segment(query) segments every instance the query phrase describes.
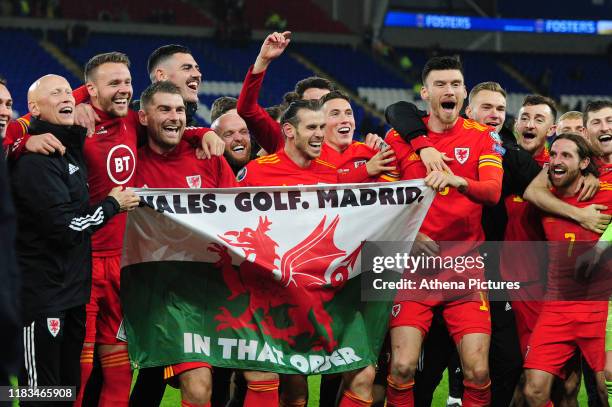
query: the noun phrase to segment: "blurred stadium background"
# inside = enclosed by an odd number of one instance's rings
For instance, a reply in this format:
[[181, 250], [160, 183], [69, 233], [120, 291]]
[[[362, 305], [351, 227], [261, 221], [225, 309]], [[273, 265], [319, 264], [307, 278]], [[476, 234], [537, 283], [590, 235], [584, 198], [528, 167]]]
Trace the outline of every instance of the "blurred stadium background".
[[[314, 74], [327, 77], [346, 88], [353, 97], [357, 120], [357, 134], [384, 132], [383, 111], [386, 106], [398, 100], [419, 100], [420, 71], [427, 58], [439, 54], [458, 54], [463, 60], [468, 88], [480, 81], [499, 81], [508, 92], [508, 114], [516, 112], [525, 94], [538, 93], [553, 97], [561, 106], [561, 110], [581, 110], [588, 98], [609, 98], [612, 93], [612, 20], [612, 0], [548, 1], [516, 0], [119, 0], [0, 0], [0, 46], [4, 53], [0, 67], [0, 74], [8, 78], [17, 116], [26, 113], [26, 89], [37, 78], [46, 73], [64, 75], [75, 88], [81, 84], [84, 63], [94, 54], [114, 50], [124, 51], [131, 57], [135, 99], [149, 82], [145, 60], [155, 48], [168, 43], [180, 43], [190, 47], [204, 74], [197, 117], [202, 124], [209, 124], [211, 101], [222, 95], [237, 96], [248, 67], [253, 63], [263, 38], [271, 31], [291, 30], [294, 34], [287, 54], [273, 63], [266, 77], [260, 103], [265, 106], [279, 104], [283, 94], [293, 88], [296, 81]], [[446, 395], [439, 391], [438, 404]]]
[[612, 0], [584, 0], [571, 2], [516, 0], [130, 0], [0, 0], [0, 44], [5, 52], [0, 73], [8, 78], [18, 115], [26, 112], [26, 90], [35, 78], [51, 72], [66, 76], [74, 87], [82, 83], [82, 66], [95, 53], [119, 49], [131, 57], [135, 99], [149, 82], [145, 62], [151, 51], [163, 44], [180, 43], [190, 47], [202, 68], [204, 80], [200, 89], [201, 106], [197, 115], [202, 124], [209, 123], [211, 102], [220, 95], [237, 96], [248, 67], [255, 59], [262, 39], [272, 30], [290, 30], [295, 33], [288, 54], [273, 63], [264, 83], [261, 105], [268, 106], [280, 103], [282, 95], [293, 87], [297, 80], [313, 74], [326, 76], [348, 89], [354, 98], [359, 134], [383, 130], [382, 112], [387, 105], [398, 100], [418, 100], [420, 70], [428, 57], [438, 54], [458, 54], [464, 61], [467, 87], [482, 81], [499, 81], [509, 93], [508, 113], [516, 112], [525, 93], [539, 93], [551, 96], [566, 110], [580, 109], [588, 98], [612, 96], [612, 21], [600, 21], [612, 18]]

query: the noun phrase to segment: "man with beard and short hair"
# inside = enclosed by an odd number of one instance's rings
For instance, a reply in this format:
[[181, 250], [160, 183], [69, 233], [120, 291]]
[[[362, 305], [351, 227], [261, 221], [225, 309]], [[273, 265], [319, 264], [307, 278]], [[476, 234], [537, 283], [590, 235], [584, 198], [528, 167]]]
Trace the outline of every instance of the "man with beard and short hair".
[[[79, 359], [85, 333], [85, 305], [89, 299], [91, 287], [91, 234], [102, 227], [118, 213], [138, 207], [139, 199], [134, 193], [112, 185], [90, 204], [88, 174], [83, 149], [86, 129], [74, 125], [74, 112], [75, 102], [71, 88], [65, 78], [55, 75], [46, 75], [33, 83], [28, 92], [28, 107], [33, 117], [28, 130], [33, 134], [51, 133], [68, 149], [64, 155], [27, 154], [17, 160], [12, 169], [12, 184], [18, 218], [17, 255], [23, 278], [22, 297], [25, 355], [25, 369], [20, 383], [29, 387], [46, 386], [79, 386]], [[22, 401], [22, 405], [40, 405], [37, 403], [28, 403]]]
[[316, 184], [320, 182], [337, 183], [337, 177], [334, 165], [320, 159], [321, 152], [324, 141], [325, 117], [318, 101], [310, 100], [300, 100], [292, 103], [284, 113], [281, 119], [281, 126], [287, 140], [283, 149], [274, 154], [259, 158], [249, 163], [238, 175], [237, 179], [242, 186], [258, 186], [312, 184]]
[[[598, 154], [596, 161], [600, 175], [600, 180], [602, 184], [612, 184], [612, 102], [608, 100], [596, 100], [588, 103], [583, 114], [584, 130], [586, 136], [592, 147]], [[612, 229], [612, 224], [609, 224], [605, 232], [606, 236]], [[603, 221], [601, 228], [602, 230], [605, 224]], [[605, 209], [602, 206], [598, 209]]]
[[[282, 134], [281, 127], [257, 102], [260, 89], [267, 69], [274, 59], [278, 58], [283, 53], [290, 42], [290, 32], [279, 33], [275, 32], [266, 37], [254, 64], [249, 70], [245, 79], [238, 101], [238, 112], [248, 125], [252, 135], [266, 152], [271, 153], [277, 152], [284, 147], [285, 139]], [[339, 177], [338, 182], [345, 183], [355, 183], [364, 182], [369, 176], [361, 164], [361, 159], [352, 161], [347, 159], [345, 155], [341, 154], [325, 141], [321, 154], [321, 159], [333, 163], [338, 169]], [[303, 97], [330, 93], [330, 89], [315, 88], [312, 94], [306, 91], [310, 88], [300, 87]], [[382, 145], [382, 140], [377, 135], [369, 134], [364, 141], [367, 146]], [[376, 156], [379, 168], [385, 165], [381, 161], [391, 157], [391, 152], [385, 152], [384, 155]], [[319, 86], [323, 86], [319, 81], [308, 81], [304, 83]], [[334, 160], [341, 157], [342, 163]], [[340, 164], [344, 164], [341, 168]]]
[[[524, 366], [526, 370], [525, 396], [529, 404], [534, 406], [551, 405], [549, 399], [554, 376], [562, 377], [562, 369], [578, 348], [596, 373], [598, 392], [602, 403], [606, 404], [606, 391], [603, 372], [605, 363], [604, 346], [604, 334], [609, 303], [603, 299], [610, 295], [606, 285], [610, 277], [604, 272], [612, 267], [610, 258], [598, 265], [600, 272], [595, 271], [588, 280], [576, 279], [574, 264], [577, 258], [587, 251], [590, 242], [596, 243], [600, 235], [586, 230], [571, 221], [552, 216], [544, 216], [542, 222], [549, 245], [548, 250], [549, 264], [546, 297], [535, 328], [530, 338]], [[561, 134], [554, 139], [550, 147], [550, 157], [549, 178], [556, 196], [573, 205], [584, 206], [578, 199], [576, 190], [582, 176], [588, 173], [597, 174], [593, 152], [584, 138], [574, 134]], [[591, 202], [612, 208], [612, 188], [603, 183]], [[610, 214], [611, 208], [604, 211]]]
[[[502, 196], [521, 197], [529, 184], [540, 172], [541, 168], [529, 153], [522, 149], [517, 143], [512, 131], [503, 126], [505, 120], [506, 108], [505, 91], [497, 82], [483, 82], [474, 86], [469, 95], [469, 104], [466, 110], [468, 117], [481, 123], [493, 126], [499, 133], [502, 144], [496, 147], [503, 155], [503, 164], [504, 170]], [[490, 353], [492, 392], [492, 405], [508, 405], [512, 399], [516, 384], [522, 371], [521, 355], [518, 344], [515, 319], [506, 296], [497, 295], [496, 301], [491, 301], [492, 326], [491, 349]], [[449, 359], [449, 353], [440, 350], [448, 340], [445, 328], [438, 325], [435, 320], [424, 346], [422, 370], [417, 371], [418, 384], [415, 389], [415, 402], [419, 405], [430, 404], [435, 388], [442, 377], [442, 371], [446, 366]], [[546, 189], [540, 199], [542, 205], [550, 212], [573, 219], [591, 230], [610, 217], [599, 213], [596, 207], [578, 208], [567, 204], [557, 198]], [[418, 135], [422, 120], [420, 113], [406, 102], [399, 102], [388, 107], [386, 115], [394, 129], [402, 129], [402, 137], [408, 142]], [[482, 223], [487, 240], [496, 242], [504, 239], [509, 215], [503, 198], [496, 206], [483, 208], [483, 218]], [[500, 252], [496, 245], [490, 245], [485, 249], [489, 255], [486, 262], [486, 272], [489, 279], [499, 282], [499, 255], [490, 255]], [[461, 393], [457, 388], [452, 395], [456, 397]], [[591, 181], [598, 182], [593, 176]], [[520, 215], [516, 220], [521, 221]]]
[[[523, 198], [536, 206], [540, 209], [564, 217], [580, 224], [583, 228], [600, 234], [607, 226], [610, 220], [610, 216], [603, 212], [606, 208], [598, 203], [589, 201], [594, 193], [599, 189], [599, 180], [591, 174], [585, 176], [583, 181], [579, 182], [580, 194], [578, 198], [579, 202], [587, 202], [591, 205], [569, 205], [565, 200], [553, 199], [550, 190], [548, 173], [545, 168], [526, 189]], [[527, 301], [528, 297], [524, 297], [525, 289], [516, 294], [523, 294], [525, 301], [513, 304], [519, 329], [524, 334], [521, 335], [523, 352], [524, 351], [542, 306], [542, 302], [534, 301]], [[568, 112], [559, 118], [557, 129], [557, 133], [562, 134], [558, 125], [565, 131], [585, 137], [595, 151], [599, 147], [595, 140], [590, 140], [586, 131], [586, 120], [580, 121], [582, 116], [581, 112]], [[579, 360], [572, 360], [565, 368], [564, 376], [568, 377], [558, 395], [568, 402], [575, 401], [579, 390], [580, 376]], [[589, 400], [595, 405], [599, 405], [595, 380], [591, 366], [587, 363], [583, 363], [585, 382], [588, 390]], [[520, 219], [518, 228], [522, 228], [528, 224], [535, 224]], [[516, 271], [527, 269], [514, 265], [509, 267]], [[529, 297], [542, 297], [542, 294], [532, 292]], [[532, 291], [536, 287], [528, 286], [528, 290]], [[542, 106], [542, 110], [546, 111], [545, 102]], [[578, 132], [584, 125], [584, 131]], [[526, 203], [518, 204], [513, 205], [526, 205]]]
[[604, 100], [596, 100], [588, 103], [585, 109], [583, 119], [586, 134], [592, 146], [596, 148], [600, 156], [597, 163], [601, 176], [601, 181], [608, 182], [612, 182], [612, 152], [612, 101]]
[[[185, 107], [179, 88], [169, 81], [159, 81], [149, 86], [141, 96], [141, 109], [139, 113], [140, 123], [147, 128], [147, 144], [138, 149], [138, 168], [136, 174], [136, 185], [151, 188], [222, 188], [236, 186], [235, 176], [225, 159], [221, 157], [212, 157], [207, 160], [200, 160], [195, 157], [191, 145], [182, 139], [186, 123]], [[175, 384], [177, 376], [180, 387], [183, 405], [194, 406], [210, 406], [212, 383], [211, 367], [208, 363], [195, 361], [176, 364], [165, 368], [165, 379]]]
[[556, 133], [559, 134], [570, 133], [574, 134], [583, 135], [585, 130], [583, 120], [583, 114], [578, 111], [568, 111], [560, 116], [557, 122], [556, 127]]
[[[493, 149], [497, 143], [490, 134], [490, 128], [474, 121], [461, 118], [459, 114], [467, 94], [463, 80], [462, 65], [457, 59], [448, 56], [429, 59], [423, 70], [421, 96], [428, 104], [430, 115], [425, 119], [430, 141], [440, 152], [456, 158], [448, 164], [452, 172], [432, 171], [427, 174], [427, 169], [416, 154], [415, 150], [395, 132], [387, 135], [386, 140], [396, 153], [402, 179], [425, 178], [426, 184], [439, 191], [425, 219], [415, 243], [415, 248], [433, 256], [443, 256], [436, 241], [454, 241], [471, 242], [458, 254], [465, 255], [475, 251], [485, 237], [480, 225], [482, 204], [493, 205], [499, 200], [503, 173], [500, 153]], [[389, 405], [414, 405], [413, 395], [414, 375], [424, 337], [429, 329], [434, 306], [442, 305], [444, 318], [461, 357], [465, 378], [463, 400], [463, 406], [489, 405], [491, 399], [488, 363], [488, 354], [491, 329], [486, 294], [480, 293], [480, 300], [467, 296], [449, 301], [400, 301], [394, 308], [390, 323], [392, 353], [388, 378], [387, 397]], [[466, 271], [469, 276], [482, 275], [485, 271], [477, 266]], [[457, 275], [454, 270], [445, 270], [447, 276]], [[460, 222], [462, 226], [454, 226], [454, 222]]]
[[[546, 256], [542, 256], [542, 247], [537, 244], [526, 244], [508, 243], [501, 248], [500, 273], [503, 281], [517, 281], [521, 283], [521, 289], [508, 292], [515, 317], [518, 336], [522, 355], [526, 354], [528, 343], [542, 308], [545, 291], [546, 273], [545, 275]], [[519, 144], [530, 154], [541, 168], [549, 162], [549, 152], [546, 144], [548, 137], [554, 134], [556, 108], [554, 101], [539, 95], [529, 95], [524, 99], [515, 127], [519, 136]], [[508, 221], [504, 236], [504, 242], [539, 242], [545, 240], [544, 230], [540, 222], [540, 212], [537, 207], [524, 200], [518, 194], [505, 197], [505, 204], [508, 216]], [[580, 358], [577, 354], [565, 367], [563, 386], [556, 386], [555, 402], [571, 404], [576, 401], [580, 382]]]
[[[281, 118], [282, 130], [287, 139], [283, 149], [275, 153], [252, 161], [239, 173], [237, 178], [242, 186], [307, 185], [322, 183], [338, 183], [337, 169], [334, 165], [320, 158], [324, 143], [324, 131], [327, 126], [326, 119], [318, 101], [299, 100], [291, 103]], [[368, 405], [372, 400], [372, 384], [375, 372], [373, 365], [364, 368], [342, 374], [345, 388], [339, 406]], [[282, 405], [305, 405], [308, 393], [305, 377], [298, 375], [281, 375], [283, 384]]]
[[[92, 202], [99, 198], [104, 191], [115, 186], [129, 187], [134, 185], [138, 133], [142, 132], [137, 113], [129, 108], [133, 90], [129, 68], [130, 64], [127, 55], [117, 52], [97, 54], [89, 60], [85, 67], [86, 88], [92, 105], [80, 104], [87, 110], [91, 110], [98, 118], [93, 134], [85, 140], [84, 152], [89, 172], [89, 182]], [[132, 375], [124, 336], [119, 330], [122, 320], [121, 308], [119, 299], [120, 261], [126, 217], [119, 214], [92, 237], [93, 263], [93, 282], [91, 299], [87, 307], [87, 332], [81, 360], [82, 383], [86, 384], [93, 368], [94, 343], [98, 345], [96, 349], [101, 363], [104, 380], [99, 405], [126, 405], [129, 397]], [[184, 136], [195, 143], [202, 141], [202, 136], [208, 129], [189, 128]], [[83, 392], [79, 392], [75, 405], [80, 406], [82, 402]]]
[[[281, 118], [281, 125], [287, 140], [282, 150], [270, 155], [256, 159], [247, 164], [236, 176], [240, 186], [307, 185], [323, 182], [332, 184], [337, 182], [336, 168], [331, 164], [319, 159], [323, 143], [325, 122], [324, 116], [317, 101], [311, 101], [299, 100], [291, 104]], [[255, 372], [244, 372], [245, 377], [249, 383], [247, 394], [244, 405], [248, 407], [259, 405], [278, 405], [279, 401], [278, 390], [279, 379], [277, 373]], [[300, 375], [283, 375], [283, 386], [290, 397], [281, 402], [294, 401], [296, 393], [300, 403], [305, 403], [304, 393], [307, 393], [307, 387]]]
[[[118, 51], [93, 56], [85, 66], [86, 87], [90, 97], [91, 108], [100, 119], [92, 136], [86, 139], [84, 150], [89, 173], [89, 182], [92, 201], [98, 200], [103, 191], [114, 186], [133, 187], [134, 183], [138, 123], [136, 114], [130, 111], [129, 104], [133, 94], [129, 58]], [[123, 318], [119, 298], [120, 262], [126, 216], [117, 216], [92, 237], [93, 262], [93, 281], [91, 298], [87, 308], [86, 336], [81, 361], [83, 388], [77, 398], [76, 405], [80, 406], [85, 387], [93, 368], [94, 344], [100, 360], [104, 379], [99, 405], [109, 405], [113, 403], [127, 404], [132, 377], [125, 339], [120, 336], [119, 329]]]
[[[522, 281], [522, 290], [508, 291], [516, 321], [516, 326], [521, 348], [521, 354], [525, 354], [528, 342], [543, 304], [540, 300], [544, 295], [545, 274], [543, 274], [546, 258], [541, 255], [540, 248], [536, 245], [519, 245], [512, 243], [502, 246], [500, 264], [500, 276], [505, 281]], [[555, 123], [556, 107], [554, 101], [540, 95], [529, 95], [525, 98], [514, 127], [519, 136], [518, 144], [531, 155], [540, 168], [549, 162], [547, 143], [547, 138], [554, 134], [556, 128]], [[505, 198], [505, 205], [508, 218], [503, 240], [511, 242], [526, 241], [538, 242], [544, 240], [544, 232], [539, 223], [539, 209], [522, 198], [521, 194], [511, 194]], [[555, 397], [569, 403], [575, 402], [579, 388], [580, 378], [580, 365], [579, 356], [566, 366], [567, 378], [555, 393]], [[547, 208], [550, 212], [571, 219], [577, 212], [580, 216], [589, 217], [588, 210], [569, 205], [546, 191], [551, 207]], [[575, 114], [569, 114], [558, 121], [563, 127], [575, 127]], [[587, 380], [592, 377], [587, 366], [585, 373]], [[597, 184], [597, 180], [592, 177], [587, 181]], [[516, 249], [520, 247], [521, 251], [519, 256]], [[582, 188], [583, 192], [589, 188]]]
[[175, 44], [171, 44], [157, 48], [149, 57], [147, 63], [147, 70], [152, 83], [165, 80], [168, 80], [178, 86], [186, 105], [188, 116], [188, 125], [192, 125], [193, 116], [197, 110], [198, 102], [198, 91], [202, 81], [202, 74], [199, 66], [195, 60], [190, 49], [184, 46]]

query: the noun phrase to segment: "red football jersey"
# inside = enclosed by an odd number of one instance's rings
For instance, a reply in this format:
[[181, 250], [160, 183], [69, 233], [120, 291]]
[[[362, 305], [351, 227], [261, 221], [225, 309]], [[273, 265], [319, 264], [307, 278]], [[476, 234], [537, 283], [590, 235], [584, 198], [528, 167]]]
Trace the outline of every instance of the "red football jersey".
[[[503, 279], [507, 281], [518, 281], [522, 282], [541, 281], [545, 273], [546, 259], [540, 251], [541, 247], [537, 245], [521, 244], [510, 244], [502, 246], [500, 264], [500, 272]], [[541, 215], [538, 209], [518, 195], [510, 195], [505, 198], [505, 204], [508, 218], [503, 241], [512, 242], [521, 242], [530, 241], [537, 242], [546, 240], [540, 219]], [[550, 160], [548, 149], [544, 148], [541, 153], [534, 157], [541, 167]]]
[[154, 188], [229, 188], [237, 186], [234, 173], [224, 157], [213, 156], [212, 158], [201, 160], [196, 157], [194, 148], [187, 141], [181, 141], [174, 150], [166, 154], [158, 154], [151, 149], [148, 144], [138, 149], [138, 167], [136, 171], [136, 186]]
[[[612, 260], [609, 256], [603, 259], [588, 281], [579, 281], [574, 278], [574, 270], [576, 259], [590, 248], [599, 239], [600, 235], [582, 228], [578, 224], [563, 218], [552, 216], [543, 216], [542, 221], [546, 237], [549, 242], [548, 249], [548, 261], [547, 300], [544, 305], [545, 309], [560, 312], [607, 312], [607, 299], [610, 294], [611, 285], [610, 273], [612, 269]], [[572, 206], [583, 207], [593, 204], [600, 204], [609, 207], [604, 213], [612, 214], [612, 185], [601, 181], [600, 189], [590, 201], [584, 202], [579, 202], [576, 197], [558, 197]], [[570, 299], [579, 297], [590, 301], [561, 301], [558, 299]]]
[[310, 185], [322, 183], [329, 184], [336, 184], [338, 181], [337, 168], [333, 165], [319, 158], [313, 160], [308, 168], [302, 168], [295, 164], [287, 155], [284, 150], [277, 151], [277, 153], [262, 157], [252, 161], [248, 164], [238, 173], [237, 178], [240, 186], [281, 186]]
[[600, 160], [600, 161], [595, 164], [598, 164], [598, 169], [600, 174], [599, 178], [600, 180], [609, 184], [612, 184], [612, 162], [611, 164], [607, 164]]
[[[501, 182], [503, 171], [496, 135], [489, 126], [484, 126], [472, 120], [459, 118], [453, 128], [443, 133], [428, 132], [428, 138], [436, 149], [455, 159], [447, 164], [453, 173], [470, 181], [480, 181], [485, 170], [489, 172], [499, 184], [499, 189], [492, 192], [498, 196], [501, 192]], [[481, 224], [482, 204], [472, 200], [465, 194], [458, 191], [454, 188], [447, 188], [436, 195], [422, 226], [420, 231], [436, 241], [465, 241], [481, 242], [485, 239]], [[396, 131], [389, 132], [385, 140], [395, 152], [399, 167], [400, 179], [405, 180], [422, 178], [426, 177], [426, 169], [418, 155], [410, 145], [405, 142]], [[464, 253], [473, 249], [479, 245], [478, 244], [464, 245]]]
[[[88, 172], [88, 180], [90, 191], [90, 202], [95, 203], [103, 200], [114, 186], [135, 187], [135, 172], [137, 161], [137, 141], [140, 135], [144, 137], [145, 130], [139, 123], [137, 112], [130, 110], [127, 116], [122, 118], [112, 117], [103, 111], [93, 108], [102, 121], [96, 124], [94, 134], [85, 140], [84, 151]], [[92, 248], [94, 256], [113, 256], [121, 254], [126, 220], [126, 213], [120, 213], [114, 217], [101, 229], [92, 235]], [[194, 128], [188, 127], [182, 139], [189, 141], [201, 140], [204, 133], [210, 129], [206, 128]]]
[[[263, 149], [269, 153], [281, 151], [285, 144], [285, 138], [282, 133], [280, 124], [269, 115], [258, 103], [259, 94], [266, 71], [256, 74], [252, 74], [252, 65], [248, 71], [243, 84], [237, 105], [238, 114], [244, 119], [251, 133]], [[338, 168], [338, 183], [353, 183], [393, 181], [398, 180], [391, 174], [386, 174], [376, 177], [369, 177], [366, 169], [361, 167], [377, 152], [362, 143], [354, 142], [343, 152], [338, 152], [328, 145], [323, 143], [320, 159], [334, 165]]]
[[[90, 202], [95, 203], [103, 200], [114, 186], [132, 187], [136, 186], [134, 177], [137, 160], [137, 134], [139, 127], [138, 114], [130, 110], [127, 116], [122, 118], [112, 117], [103, 111], [93, 108], [102, 121], [96, 124], [94, 135], [85, 139], [84, 152], [87, 164], [90, 193]], [[94, 255], [105, 256], [120, 255], [123, 244], [123, 237], [126, 219], [126, 213], [120, 213], [114, 217], [101, 229], [92, 236], [92, 248]]]
[[326, 144], [323, 145], [320, 158], [324, 161], [331, 163], [337, 167], [338, 171], [338, 183], [388, 182], [399, 180], [397, 174], [388, 174], [384, 173], [373, 177], [369, 176], [367, 172], [366, 163], [378, 152], [361, 142], [354, 142], [343, 151], [339, 152]]

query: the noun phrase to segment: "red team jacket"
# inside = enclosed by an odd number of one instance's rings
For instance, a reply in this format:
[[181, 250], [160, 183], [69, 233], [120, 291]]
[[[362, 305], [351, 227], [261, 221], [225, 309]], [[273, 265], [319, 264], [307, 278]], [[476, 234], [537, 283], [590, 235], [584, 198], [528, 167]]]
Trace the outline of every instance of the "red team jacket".
[[237, 186], [234, 174], [224, 157], [213, 157], [209, 159], [201, 160], [195, 156], [193, 147], [187, 141], [181, 141], [174, 150], [166, 154], [159, 154], [153, 151], [147, 144], [138, 149], [138, 168], [136, 172], [136, 183], [137, 187], [160, 188], [229, 188]]
[[[255, 135], [258, 143], [269, 153], [277, 152], [283, 149], [285, 142], [280, 126], [257, 102], [266, 71], [258, 74], [252, 74], [252, 65], [247, 72], [239, 98], [237, 107], [238, 113], [245, 121], [251, 133]], [[353, 142], [344, 152], [339, 152], [323, 142], [320, 159], [336, 166], [338, 174], [338, 183], [354, 183], [396, 181], [392, 174], [386, 174], [376, 177], [369, 177], [364, 164], [378, 152], [359, 142]]]

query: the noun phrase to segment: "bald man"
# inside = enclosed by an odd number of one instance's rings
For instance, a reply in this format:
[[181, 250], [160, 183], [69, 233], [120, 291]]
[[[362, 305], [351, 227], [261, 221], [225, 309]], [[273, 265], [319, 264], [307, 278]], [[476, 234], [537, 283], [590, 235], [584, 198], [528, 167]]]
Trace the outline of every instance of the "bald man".
[[[11, 182], [17, 215], [18, 228], [16, 246], [17, 259], [22, 275], [22, 322], [24, 329], [24, 366], [19, 385], [32, 387], [49, 386], [79, 386], [79, 360], [84, 338], [85, 306], [89, 299], [91, 284], [91, 257], [90, 236], [117, 213], [135, 208], [138, 204], [138, 197], [131, 191], [123, 191], [121, 187], [114, 188], [104, 200], [90, 207], [87, 183], [87, 174], [82, 149], [87, 129], [74, 125], [73, 113], [75, 102], [70, 85], [62, 76], [46, 75], [33, 83], [28, 92], [28, 108], [33, 117], [29, 130], [31, 134], [52, 133], [66, 148], [65, 154], [28, 154], [21, 157], [11, 169]], [[38, 405], [38, 402], [21, 402], [21, 406]]]
[[235, 109], [231, 109], [217, 118], [211, 123], [211, 127], [221, 138], [225, 144], [224, 156], [230, 165], [232, 169], [236, 173], [246, 165], [251, 159], [251, 152], [252, 148], [250, 134], [245, 121], [240, 117]]

